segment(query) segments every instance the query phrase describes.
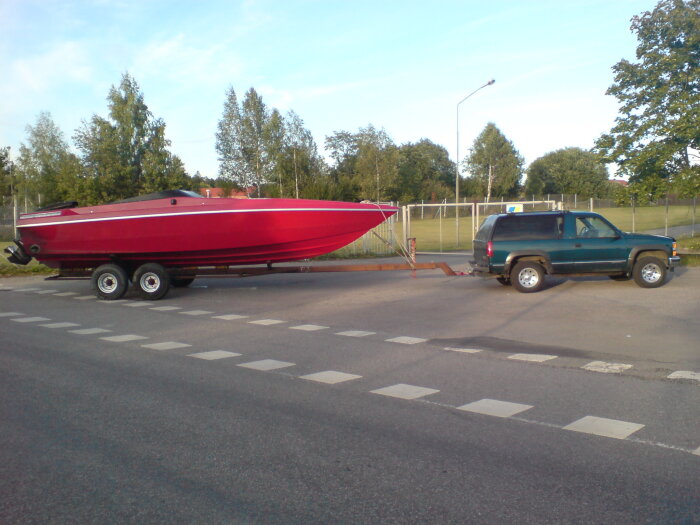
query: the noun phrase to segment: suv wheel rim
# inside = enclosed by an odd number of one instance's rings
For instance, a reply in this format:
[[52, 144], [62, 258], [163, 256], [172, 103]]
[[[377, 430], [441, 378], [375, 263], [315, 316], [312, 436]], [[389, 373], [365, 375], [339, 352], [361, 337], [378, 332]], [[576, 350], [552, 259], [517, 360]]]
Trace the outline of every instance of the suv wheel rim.
[[519, 282], [523, 287], [527, 288], [531, 288], [537, 285], [539, 281], [539, 275], [534, 269], [530, 268], [525, 268], [519, 273], [518, 278]]
[[660, 268], [655, 264], [651, 263], [644, 266], [641, 270], [641, 275], [644, 281], [648, 283], [655, 283], [661, 278], [661, 273]]

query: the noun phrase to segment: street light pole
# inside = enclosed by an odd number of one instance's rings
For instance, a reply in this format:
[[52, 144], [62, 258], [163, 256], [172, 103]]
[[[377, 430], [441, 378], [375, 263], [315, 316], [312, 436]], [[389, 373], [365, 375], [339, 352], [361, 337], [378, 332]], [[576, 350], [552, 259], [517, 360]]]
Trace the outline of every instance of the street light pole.
[[460, 160], [459, 151], [459, 106], [470, 97], [482, 89], [495, 83], [495, 79], [492, 79], [478, 88], [462, 99], [456, 106], [456, 176], [455, 185], [455, 196], [456, 232], [456, 246], [459, 247], [459, 214], [458, 210], [459, 198]]

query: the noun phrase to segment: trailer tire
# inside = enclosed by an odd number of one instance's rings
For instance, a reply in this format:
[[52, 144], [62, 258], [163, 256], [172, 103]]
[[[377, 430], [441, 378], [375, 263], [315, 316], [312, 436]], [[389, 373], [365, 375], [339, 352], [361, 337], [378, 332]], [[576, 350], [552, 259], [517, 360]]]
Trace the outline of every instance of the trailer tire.
[[164, 267], [157, 263], [147, 263], [140, 266], [134, 273], [133, 284], [136, 291], [140, 298], [151, 300], [156, 300], [160, 299], [166, 295], [170, 286], [170, 277]]
[[92, 286], [95, 291], [97, 298], [105, 300], [115, 300], [121, 298], [125, 293], [128, 287], [128, 277], [126, 272], [119, 264], [110, 263], [104, 264], [95, 269], [91, 277]]

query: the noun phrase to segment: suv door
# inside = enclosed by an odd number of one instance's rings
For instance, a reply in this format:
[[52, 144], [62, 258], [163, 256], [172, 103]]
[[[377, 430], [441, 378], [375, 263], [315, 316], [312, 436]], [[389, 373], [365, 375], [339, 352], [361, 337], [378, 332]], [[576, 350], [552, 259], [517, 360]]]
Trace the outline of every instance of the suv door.
[[576, 273], [583, 273], [624, 271], [627, 262], [628, 250], [625, 239], [616, 228], [601, 216], [595, 214], [585, 215], [576, 215], [575, 224], [576, 236], [574, 240]]

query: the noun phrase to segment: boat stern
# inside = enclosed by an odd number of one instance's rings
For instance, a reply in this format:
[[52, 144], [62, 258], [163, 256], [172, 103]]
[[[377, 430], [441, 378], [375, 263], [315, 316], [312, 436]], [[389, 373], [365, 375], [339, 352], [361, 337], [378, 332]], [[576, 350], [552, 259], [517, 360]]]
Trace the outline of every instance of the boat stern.
[[27, 253], [22, 244], [20, 240], [15, 240], [15, 245], [10, 245], [5, 248], [4, 252], [8, 254], [7, 259], [11, 263], [19, 265], [27, 265], [31, 261], [32, 257]]

